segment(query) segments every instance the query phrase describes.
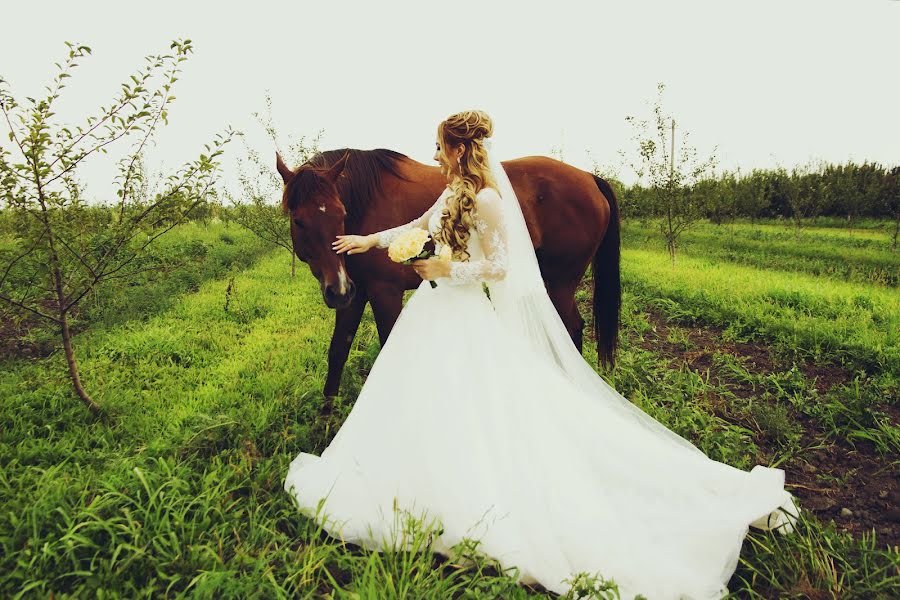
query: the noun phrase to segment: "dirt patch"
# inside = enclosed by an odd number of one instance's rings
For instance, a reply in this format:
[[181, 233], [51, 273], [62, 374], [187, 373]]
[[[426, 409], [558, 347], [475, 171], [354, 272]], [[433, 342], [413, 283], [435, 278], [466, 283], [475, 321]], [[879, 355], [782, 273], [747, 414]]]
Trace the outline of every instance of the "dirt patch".
[[[816, 419], [791, 408], [789, 417], [802, 425], [801, 448], [811, 448], [779, 465], [786, 471], [786, 488], [798, 497], [802, 506], [823, 521], [833, 520], [838, 528], [856, 536], [874, 530], [879, 547], [899, 545], [900, 541], [900, 489], [896, 475], [896, 466], [890, 459], [880, 456], [873, 445], [865, 441], [858, 441], [855, 447], [842, 439], [826, 439]], [[674, 369], [686, 363], [692, 370], [707, 371], [739, 398], [749, 398], [757, 393], [750, 383], [735, 379], [714, 364], [713, 357], [716, 353], [726, 353], [738, 357], [750, 372], [768, 374], [785, 370], [790, 366], [779, 365], [778, 357], [768, 348], [762, 345], [727, 341], [722, 339], [721, 330], [707, 327], [680, 327], [678, 343], [670, 341], [671, 327], [660, 314], [648, 311], [647, 315], [654, 328], [637, 345], [669, 359]], [[851, 380], [850, 374], [838, 366], [806, 363], [797, 365], [821, 395], [834, 386], [845, 384]], [[727, 398], [711, 398], [710, 404], [718, 417], [755, 431], [757, 426], [729, 409]], [[761, 434], [756, 441], [764, 461], [770, 461], [776, 456], [776, 449], [767, 445]], [[887, 409], [895, 419], [894, 406]]]
[[[713, 369], [713, 356], [716, 352], [728, 354], [741, 358], [751, 372], [762, 373], [773, 373], [784, 369], [778, 356], [768, 347], [761, 343], [754, 343], [727, 341], [723, 339], [722, 330], [718, 328], [701, 326], [691, 327], [678, 326], [686, 334], [691, 346], [696, 349], [685, 350], [683, 346], [668, 341], [671, 326], [667, 322], [664, 316], [654, 311], [644, 311], [656, 332], [654, 347], [665, 355], [679, 358], [688, 364], [692, 369], [699, 370]], [[848, 383], [852, 378], [851, 374], [838, 365], [806, 362], [796, 362], [797, 366], [813, 384], [821, 395], [834, 386]]]
[[[874, 530], [878, 547], [900, 545], [900, 490], [895, 465], [889, 459], [880, 457], [873, 448], [867, 448], [865, 442], [854, 448], [837, 440], [825, 447], [806, 451], [801, 456], [780, 465], [786, 472], [786, 487], [800, 499], [802, 507], [811, 511], [822, 521], [833, 520], [839, 530], [847, 531], [858, 537]], [[803, 442], [804, 447], [822, 442], [806, 431]]]

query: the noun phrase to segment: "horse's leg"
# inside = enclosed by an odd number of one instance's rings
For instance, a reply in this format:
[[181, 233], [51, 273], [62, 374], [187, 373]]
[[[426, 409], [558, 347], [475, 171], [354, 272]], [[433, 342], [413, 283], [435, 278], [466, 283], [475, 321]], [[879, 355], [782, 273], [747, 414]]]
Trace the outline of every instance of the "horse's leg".
[[326, 398], [326, 409], [330, 409], [331, 398], [337, 395], [343, 370], [354, 338], [361, 320], [367, 301], [367, 295], [364, 289], [360, 288], [356, 293], [350, 305], [345, 308], [335, 311], [335, 325], [328, 353], [328, 372], [324, 389], [324, 394]]
[[403, 290], [391, 285], [376, 285], [369, 287], [369, 296], [375, 320], [381, 346], [384, 345], [402, 309], [403, 295]]
[[572, 340], [577, 349], [581, 352], [583, 345], [583, 334], [584, 322], [574, 298], [575, 292], [581, 279], [575, 281], [563, 282], [549, 282], [547, 286], [549, 296], [567, 329]]

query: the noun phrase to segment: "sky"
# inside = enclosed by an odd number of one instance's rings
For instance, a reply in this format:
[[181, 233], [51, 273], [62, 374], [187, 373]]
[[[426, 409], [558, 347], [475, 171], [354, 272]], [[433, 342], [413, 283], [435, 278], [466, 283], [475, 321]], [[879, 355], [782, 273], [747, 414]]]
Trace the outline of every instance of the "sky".
[[[150, 4], [82, 0], [6, 3], [0, 6], [4, 34], [0, 38], [0, 73], [17, 99], [42, 94], [67, 52], [64, 40], [91, 46], [93, 54], [81, 61], [57, 105], [58, 122], [77, 124], [111, 101], [122, 82], [144, 65], [145, 55], [165, 53], [174, 38], [191, 38], [195, 48], [174, 88], [176, 99], [148, 157], [149, 169], [168, 173], [203, 152], [203, 145], [228, 126], [245, 133], [249, 145], [274, 161], [274, 147], [252, 113], [265, 111], [265, 95], [270, 93], [280, 145], [323, 131], [320, 148], [390, 148], [431, 166], [437, 123], [454, 112], [477, 107], [494, 119], [494, 152], [502, 160], [531, 155], [555, 156], [589, 171], [594, 160], [628, 184], [636, 179], [627, 163], [637, 155], [627, 115], [650, 119], [658, 82], [664, 82], [663, 107], [702, 157], [714, 152], [721, 169], [791, 167], [813, 160], [900, 163], [900, 0], [788, 0], [468, 1], [290, 1], [220, 2], [155, 0]], [[123, 142], [86, 163], [82, 175], [90, 199], [114, 196], [115, 159], [129, 148]], [[235, 186], [235, 159], [245, 151], [239, 141], [230, 145], [222, 162], [225, 186]], [[5, 123], [0, 123], [0, 140], [6, 144]]]

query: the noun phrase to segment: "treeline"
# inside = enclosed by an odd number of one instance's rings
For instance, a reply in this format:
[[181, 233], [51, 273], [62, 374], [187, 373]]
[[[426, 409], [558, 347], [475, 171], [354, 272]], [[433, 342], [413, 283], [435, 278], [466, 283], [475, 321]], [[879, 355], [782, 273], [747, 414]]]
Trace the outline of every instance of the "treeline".
[[[680, 201], [695, 206], [703, 216], [716, 223], [742, 218], [753, 220], [778, 218], [789, 219], [800, 227], [802, 220], [822, 216], [839, 217], [847, 220], [850, 228], [859, 217], [889, 219], [900, 224], [900, 166], [888, 168], [877, 163], [866, 162], [858, 164], [851, 161], [844, 165], [823, 164], [814, 169], [807, 165], [787, 171], [783, 168], [772, 170], [755, 169], [749, 173], [726, 172], [716, 178], [706, 178], [677, 191]], [[636, 185], [619, 188], [622, 192], [620, 200], [623, 217], [655, 217], [664, 215], [664, 205], [658, 201], [658, 189]]]

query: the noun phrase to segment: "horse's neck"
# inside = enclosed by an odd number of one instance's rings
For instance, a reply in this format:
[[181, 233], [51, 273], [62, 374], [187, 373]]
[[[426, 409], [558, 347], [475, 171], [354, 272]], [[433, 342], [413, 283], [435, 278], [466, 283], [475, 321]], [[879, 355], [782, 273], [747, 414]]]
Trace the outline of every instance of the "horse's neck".
[[422, 215], [434, 202], [446, 187], [446, 180], [437, 167], [432, 167], [411, 159], [403, 162], [399, 170], [403, 178], [399, 178], [388, 172], [382, 172], [380, 189], [374, 194], [371, 202], [363, 210], [356, 229], [363, 231], [374, 231], [408, 222]]

